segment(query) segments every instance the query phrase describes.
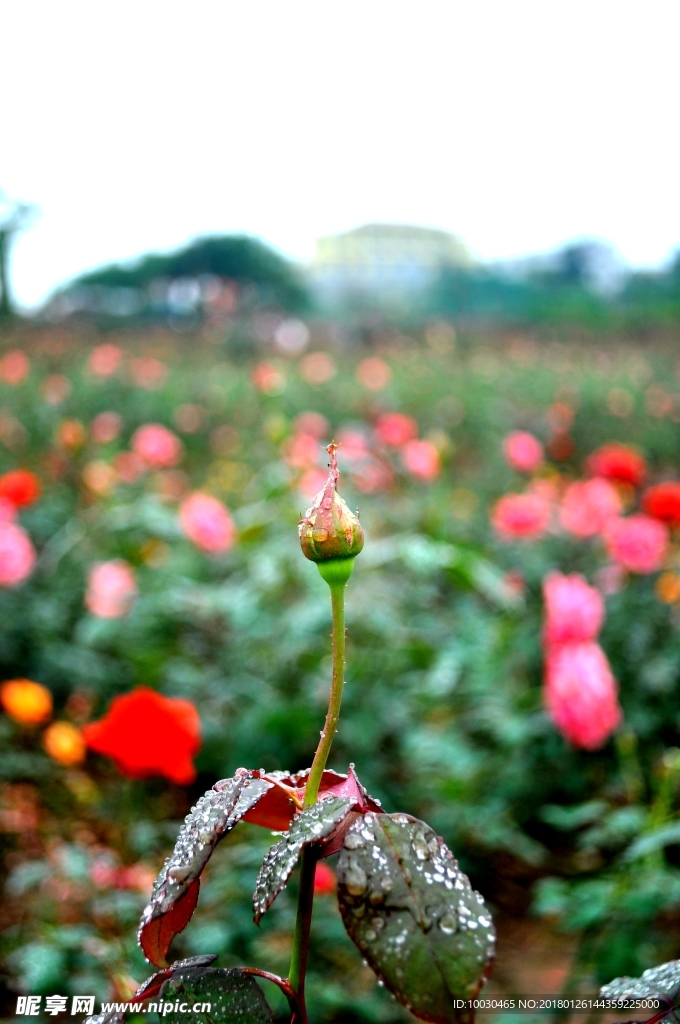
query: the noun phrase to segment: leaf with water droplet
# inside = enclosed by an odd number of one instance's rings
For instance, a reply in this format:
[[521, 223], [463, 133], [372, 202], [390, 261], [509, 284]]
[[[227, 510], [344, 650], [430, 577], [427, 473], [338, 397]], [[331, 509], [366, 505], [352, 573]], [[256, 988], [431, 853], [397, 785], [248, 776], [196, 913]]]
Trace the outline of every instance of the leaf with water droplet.
[[659, 998], [667, 1001], [672, 1005], [680, 994], [680, 960], [674, 960], [644, 971], [639, 979], [625, 976], [617, 978], [600, 988], [600, 998], [613, 1000]]
[[192, 916], [198, 899], [201, 874], [215, 847], [233, 828], [275, 785], [260, 772], [247, 772], [242, 770], [233, 778], [220, 781], [200, 799], [185, 820], [177, 839], [173, 853], [166, 861], [154, 884], [150, 900], [142, 915], [138, 936], [140, 945], [147, 958], [158, 967], [166, 967], [168, 950], [175, 935], [182, 931]]
[[470, 1021], [472, 1014], [456, 1007], [456, 1000], [473, 998], [479, 991], [491, 966], [495, 944], [494, 925], [481, 897], [472, 888], [449, 849], [427, 824], [406, 814], [389, 815], [369, 813], [354, 819], [346, 832], [338, 863], [338, 898], [346, 930], [381, 981], [417, 1018], [439, 1024]]
[[354, 799], [332, 796], [306, 807], [294, 818], [288, 831], [279, 842], [272, 846], [265, 857], [257, 879], [253, 896], [254, 916], [256, 924], [272, 904], [280, 892], [285, 888], [304, 846], [312, 844], [321, 847], [347, 816], [354, 804]]
[[[205, 969], [217, 959], [217, 954], [205, 954], [177, 961], [168, 967], [156, 973], [145, 981], [136, 991], [130, 1003], [141, 1003], [158, 995], [166, 981], [170, 980], [175, 973]], [[87, 1017], [83, 1024], [122, 1024], [125, 1019], [125, 1012], [111, 1011]]]
[[[190, 1012], [192, 1024], [272, 1024], [273, 1016], [261, 988], [253, 976], [237, 968], [224, 969], [211, 968], [202, 970], [188, 970], [175, 973], [160, 992], [163, 1001], [187, 1003], [191, 1006], [200, 1003], [210, 1004], [210, 1009], [203, 1012]], [[162, 1020], [171, 1024], [187, 1024], [187, 1013], [174, 1012], [163, 1015]]]

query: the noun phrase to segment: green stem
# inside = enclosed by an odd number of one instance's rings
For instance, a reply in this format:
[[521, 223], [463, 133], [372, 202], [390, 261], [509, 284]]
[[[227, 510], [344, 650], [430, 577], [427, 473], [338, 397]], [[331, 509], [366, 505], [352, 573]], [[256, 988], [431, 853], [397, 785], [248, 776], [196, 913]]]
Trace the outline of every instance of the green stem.
[[[304, 804], [309, 805], [316, 803], [319, 789], [338, 723], [344, 684], [345, 651], [344, 590], [347, 578], [337, 581], [328, 581], [331, 593], [333, 662], [331, 689], [327, 715], [305, 790]], [[314, 894], [314, 881], [317, 858], [311, 847], [305, 847], [302, 852], [297, 913], [288, 981], [298, 1000], [299, 1015], [294, 1024], [308, 1024], [304, 992]]]
[[345, 647], [344, 592], [345, 581], [330, 583], [332, 614], [332, 633], [333, 661], [331, 689], [328, 710], [323, 731], [315, 755], [305, 791], [304, 804], [308, 805], [316, 803], [320, 785], [335, 734], [337, 730], [344, 685]]

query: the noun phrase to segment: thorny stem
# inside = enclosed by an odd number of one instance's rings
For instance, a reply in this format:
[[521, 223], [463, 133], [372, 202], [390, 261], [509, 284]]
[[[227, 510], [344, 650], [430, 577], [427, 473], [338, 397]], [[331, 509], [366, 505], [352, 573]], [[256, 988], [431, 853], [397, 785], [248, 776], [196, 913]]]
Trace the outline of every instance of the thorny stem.
[[[345, 651], [344, 590], [346, 581], [329, 583], [331, 594], [333, 660], [332, 679], [328, 711], [305, 790], [304, 804], [309, 805], [316, 803], [319, 789], [338, 723], [344, 683]], [[298, 1015], [294, 1019], [295, 1024], [308, 1024], [304, 993], [304, 988], [314, 896], [314, 881], [317, 858], [311, 847], [307, 846], [302, 851], [297, 914], [288, 982], [296, 995], [298, 1003]]]

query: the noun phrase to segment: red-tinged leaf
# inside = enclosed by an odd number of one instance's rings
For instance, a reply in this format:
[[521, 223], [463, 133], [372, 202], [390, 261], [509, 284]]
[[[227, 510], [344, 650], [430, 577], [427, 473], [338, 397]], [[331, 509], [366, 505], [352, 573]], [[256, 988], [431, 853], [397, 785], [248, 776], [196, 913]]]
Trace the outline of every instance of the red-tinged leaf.
[[165, 981], [171, 978], [175, 972], [183, 970], [191, 970], [210, 966], [217, 958], [217, 954], [205, 954], [180, 960], [153, 975], [138, 988], [130, 1002], [135, 1003], [140, 1003], [152, 998], [159, 993]]
[[[294, 816], [304, 803], [304, 793], [310, 769], [292, 775], [282, 772], [268, 773], [262, 777], [273, 783], [272, 787], [245, 816], [243, 820], [277, 831], [285, 831], [289, 828]], [[354, 765], [350, 765], [348, 774], [344, 775], [328, 769], [324, 771], [319, 789], [319, 796], [335, 796], [352, 799], [357, 809], [363, 813], [369, 810], [381, 811], [380, 803], [368, 795], [356, 776]]]
[[200, 799], [187, 817], [180, 831], [173, 853], [166, 861], [154, 884], [150, 901], [142, 915], [138, 936], [141, 948], [150, 961], [160, 967], [167, 967], [167, 954], [173, 938], [186, 926], [195, 908], [199, 893], [200, 876], [216, 845], [275, 784], [264, 777], [264, 773], [240, 770], [234, 778], [220, 781]]

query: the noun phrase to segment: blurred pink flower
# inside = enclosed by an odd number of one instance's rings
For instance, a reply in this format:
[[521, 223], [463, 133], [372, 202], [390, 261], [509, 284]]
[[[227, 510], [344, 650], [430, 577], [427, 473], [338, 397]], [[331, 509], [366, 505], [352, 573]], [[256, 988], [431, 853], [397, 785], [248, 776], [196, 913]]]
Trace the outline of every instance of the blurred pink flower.
[[360, 461], [370, 457], [370, 452], [364, 435], [360, 430], [342, 429], [337, 437], [337, 442], [339, 446], [339, 459], [341, 466], [343, 461], [352, 462]]
[[541, 536], [546, 530], [550, 522], [551, 508], [549, 501], [539, 494], [509, 494], [500, 498], [492, 510], [491, 519], [494, 528], [503, 540], [523, 539], [531, 540]]
[[520, 472], [532, 472], [542, 463], [544, 450], [542, 445], [535, 436], [528, 432], [522, 431], [514, 431], [505, 436], [503, 443], [503, 453], [509, 465]]
[[306, 411], [299, 414], [295, 419], [293, 424], [297, 433], [310, 435], [318, 440], [322, 440], [329, 436], [330, 430], [330, 425], [327, 419], [320, 413], [313, 411]]
[[177, 465], [182, 458], [183, 446], [179, 438], [163, 425], [151, 423], [142, 426], [134, 433], [131, 442], [132, 450], [145, 461], [147, 465], [156, 467], [167, 468]]
[[544, 702], [547, 711], [557, 728], [572, 745], [588, 750], [600, 748], [623, 719], [617, 695], [617, 684], [602, 648], [595, 642], [575, 642], [555, 645], [548, 652], [545, 668]]
[[182, 502], [179, 508], [180, 523], [185, 534], [201, 550], [211, 553], [224, 552], [233, 546], [236, 538], [236, 529], [228, 509], [215, 497], [201, 492], [194, 492]]
[[669, 536], [667, 527], [662, 523], [643, 514], [637, 514], [624, 518], [610, 520], [605, 532], [605, 539], [607, 550], [611, 558], [629, 571], [642, 574], [655, 572], [662, 567], [668, 548]]
[[0, 360], [0, 380], [4, 383], [13, 386], [19, 385], [28, 375], [30, 371], [30, 363], [28, 357], [20, 349], [12, 349], [5, 353]]
[[392, 484], [393, 474], [391, 467], [375, 458], [370, 457], [361, 462], [351, 473], [351, 480], [355, 487], [363, 493], [370, 494], [384, 490]]
[[147, 465], [143, 458], [137, 453], [129, 451], [124, 451], [116, 454], [113, 460], [113, 466], [117, 475], [121, 482], [129, 484], [134, 482], [144, 475], [147, 469]]
[[30, 538], [24, 529], [7, 518], [8, 512], [3, 506], [4, 519], [0, 520], [0, 586], [9, 587], [20, 584], [32, 573], [36, 560], [36, 553]]
[[160, 388], [164, 383], [167, 377], [167, 369], [164, 363], [153, 357], [140, 357], [132, 359], [130, 363], [130, 374], [134, 383], [138, 386], [148, 390], [154, 390]]
[[121, 558], [104, 562], [94, 563], [89, 572], [88, 585], [85, 597], [85, 603], [90, 612], [96, 616], [104, 618], [120, 618], [129, 611], [138, 591], [132, 567]]
[[441, 468], [440, 456], [438, 450], [432, 442], [425, 440], [414, 440], [407, 441], [401, 449], [402, 460], [407, 470], [415, 476], [425, 481], [433, 481], [438, 475]]
[[95, 347], [90, 354], [88, 361], [88, 367], [91, 373], [100, 377], [107, 377], [111, 376], [116, 372], [120, 365], [123, 357], [123, 351], [119, 346], [109, 343], [105, 343]]
[[621, 499], [615, 487], [603, 478], [595, 477], [589, 480], [574, 482], [567, 487], [562, 500], [560, 511], [560, 522], [563, 528], [578, 537], [583, 538], [591, 537], [602, 533], [611, 519], [619, 515], [621, 511]]
[[544, 642], [547, 647], [567, 642], [593, 640], [600, 631], [604, 618], [604, 604], [600, 592], [588, 584], [580, 574], [565, 575], [559, 572], [551, 572], [544, 578], [543, 587], [546, 615], [544, 631]]
[[418, 434], [418, 424], [413, 418], [401, 413], [386, 413], [378, 417], [375, 427], [375, 435], [381, 443], [395, 447], [399, 447], [417, 438]]
[[310, 502], [323, 488], [328, 477], [328, 472], [318, 468], [310, 468], [303, 473], [297, 484], [297, 489], [304, 500]]
[[95, 416], [90, 425], [90, 433], [92, 438], [96, 443], [105, 444], [109, 443], [114, 440], [119, 436], [122, 426], [122, 418], [118, 413], [111, 411], [104, 411]]
[[293, 468], [302, 469], [307, 469], [319, 463], [322, 450], [321, 446], [317, 438], [311, 435], [297, 433], [286, 439], [281, 446], [281, 451], [285, 462]]
[[377, 391], [381, 390], [387, 386], [392, 375], [390, 367], [385, 361], [378, 357], [368, 357], [359, 363], [356, 370], [356, 377], [360, 384], [368, 390]]

